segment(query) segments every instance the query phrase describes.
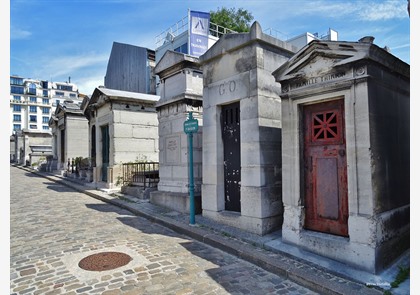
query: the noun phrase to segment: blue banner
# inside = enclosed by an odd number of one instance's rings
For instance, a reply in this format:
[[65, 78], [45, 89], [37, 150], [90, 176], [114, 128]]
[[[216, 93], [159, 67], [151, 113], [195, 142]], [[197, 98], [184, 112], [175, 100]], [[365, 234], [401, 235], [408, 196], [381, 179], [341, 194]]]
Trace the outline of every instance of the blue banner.
[[208, 49], [208, 39], [210, 20], [210, 13], [194, 11], [190, 11], [190, 36], [189, 53], [190, 55], [198, 57], [205, 53]]

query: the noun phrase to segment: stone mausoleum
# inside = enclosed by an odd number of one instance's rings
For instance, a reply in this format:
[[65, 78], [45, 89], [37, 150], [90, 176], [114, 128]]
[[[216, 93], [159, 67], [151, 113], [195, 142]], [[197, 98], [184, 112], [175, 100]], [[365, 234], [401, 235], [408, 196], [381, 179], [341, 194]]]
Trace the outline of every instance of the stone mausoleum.
[[93, 184], [100, 188], [113, 189], [122, 185], [121, 180], [123, 176], [123, 163], [148, 162], [158, 162], [158, 123], [155, 105], [160, 96], [141, 93], [118, 90], [101, 87], [97, 87], [94, 91], [90, 99], [85, 99], [82, 104], [81, 108], [88, 121], [89, 156], [92, 160], [93, 168]]
[[274, 79], [272, 72], [280, 65], [286, 62], [297, 51], [296, 47], [263, 33], [258, 22], [254, 22], [248, 33], [225, 34], [199, 59], [203, 72], [203, 143], [202, 212], [203, 216], [255, 233], [263, 235], [281, 227], [283, 218], [282, 187], [282, 151], [281, 142], [282, 132], [280, 86]]
[[379, 272], [409, 248], [410, 204], [410, 66], [373, 43], [373, 37], [365, 37], [356, 42], [313, 41], [293, 56], [287, 63], [283, 63], [273, 74], [282, 87], [281, 95], [282, 145], [282, 198], [284, 206], [284, 219], [282, 227], [282, 238], [284, 242], [293, 244], [310, 251], [375, 273]]
[[150, 193], [150, 202], [156, 204], [182, 212], [189, 212], [190, 208], [189, 189], [189, 164], [187, 135], [184, 131], [184, 123], [190, 111], [198, 121], [199, 127], [198, 133], [193, 134], [193, 156], [195, 208], [197, 213], [201, 211], [202, 147], [202, 95], [203, 89], [202, 72], [198, 63], [198, 58], [174, 51], [166, 51], [154, 69], [155, 74], [159, 76], [160, 82], [160, 98], [156, 105], [159, 124], [159, 177], [158, 190]]
[[75, 101], [68, 99], [58, 105], [55, 111], [52, 115], [49, 121], [49, 126], [52, 130], [53, 142], [52, 148], [53, 156], [51, 167], [52, 171], [60, 170], [63, 171], [69, 169], [68, 164], [73, 162], [71, 161], [78, 157], [86, 158], [89, 154], [88, 141], [88, 122], [81, 109], [81, 102]]

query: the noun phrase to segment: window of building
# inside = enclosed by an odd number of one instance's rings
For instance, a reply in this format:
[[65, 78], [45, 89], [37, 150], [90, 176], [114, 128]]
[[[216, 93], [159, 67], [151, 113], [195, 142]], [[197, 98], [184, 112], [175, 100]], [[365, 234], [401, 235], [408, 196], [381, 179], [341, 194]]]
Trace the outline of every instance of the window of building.
[[48, 123], [49, 121], [49, 117], [43, 116], [42, 119], [42, 123]]
[[30, 102], [36, 103], [37, 102], [37, 98], [35, 97], [30, 96], [29, 98]]
[[30, 116], [29, 121], [32, 122], [37, 122], [37, 116], [35, 115], [30, 115], [29, 118]]
[[29, 86], [28, 90], [28, 94], [31, 94], [36, 95], [36, 85], [34, 83], [30, 83]]
[[69, 94], [70, 97], [75, 98], [76, 96], [76, 94], [72, 93]]
[[30, 125], [30, 129], [37, 129], [37, 125]]
[[49, 126], [43, 126], [43, 130], [49, 130]]
[[11, 86], [11, 93], [20, 94], [24, 94], [24, 88], [19, 86]]
[[48, 97], [48, 90], [43, 90], [43, 97]]
[[13, 121], [17, 122], [21, 122], [21, 115], [15, 114], [13, 116]]
[[23, 85], [23, 78], [11, 77], [10, 78], [10, 84], [13, 85]]
[[50, 108], [46, 107], [42, 107], [42, 113], [45, 114], [49, 114], [50, 110]]
[[30, 106], [29, 108], [29, 112], [34, 113], [38, 112], [37, 111], [37, 107], [35, 106]]
[[70, 85], [57, 85], [57, 89], [62, 90], [68, 91], [72, 91], [72, 86]]
[[42, 101], [43, 104], [49, 104], [49, 99], [47, 99], [43, 98]]
[[13, 130], [21, 130], [21, 124], [13, 124]]
[[13, 111], [18, 112], [22, 111], [21, 110], [21, 105], [13, 105]]
[[174, 49], [174, 51], [182, 53], [188, 54], [188, 44], [186, 43], [182, 45], [181, 46]]
[[48, 88], [48, 81], [41, 81], [42, 88]]
[[13, 98], [14, 100], [21, 101], [21, 96], [14, 95]]
[[59, 91], [55, 91], [55, 95], [58, 96], [64, 96], [64, 92]]

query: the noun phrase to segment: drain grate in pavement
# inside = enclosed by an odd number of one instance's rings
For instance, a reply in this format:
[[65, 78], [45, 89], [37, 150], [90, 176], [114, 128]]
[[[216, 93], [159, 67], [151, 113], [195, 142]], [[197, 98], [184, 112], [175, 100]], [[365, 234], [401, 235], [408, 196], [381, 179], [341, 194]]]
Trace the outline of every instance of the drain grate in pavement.
[[90, 255], [82, 259], [79, 263], [79, 267], [85, 270], [92, 271], [100, 271], [111, 270], [125, 265], [129, 263], [132, 259], [129, 255], [119, 252], [103, 252], [91, 255]]

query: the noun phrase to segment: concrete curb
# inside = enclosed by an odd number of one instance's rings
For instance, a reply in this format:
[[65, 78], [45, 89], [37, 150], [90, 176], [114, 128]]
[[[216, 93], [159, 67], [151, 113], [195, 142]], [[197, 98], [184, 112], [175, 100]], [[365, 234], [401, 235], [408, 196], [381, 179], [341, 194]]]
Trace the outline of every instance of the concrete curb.
[[286, 278], [298, 284], [321, 294], [336, 295], [358, 294], [375, 295], [383, 294], [383, 290], [379, 290], [373, 287], [371, 288], [360, 283], [352, 281], [346, 278], [341, 278], [321, 268], [316, 268], [313, 266], [273, 252], [264, 249], [258, 248], [244, 242], [210, 232], [202, 228], [185, 224], [171, 218], [160, 215], [153, 215], [135, 208], [131, 203], [117, 199], [113, 199], [106, 194], [95, 189], [90, 189], [71, 180], [66, 180], [57, 176], [49, 175], [29, 169], [16, 166], [21, 169], [31, 172], [55, 182], [65, 185], [79, 192], [84, 193], [94, 198], [127, 210], [138, 216], [145, 218], [155, 223], [171, 229], [176, 232], [184, 235], [233, 255], [260, 267], [267, 271]]

